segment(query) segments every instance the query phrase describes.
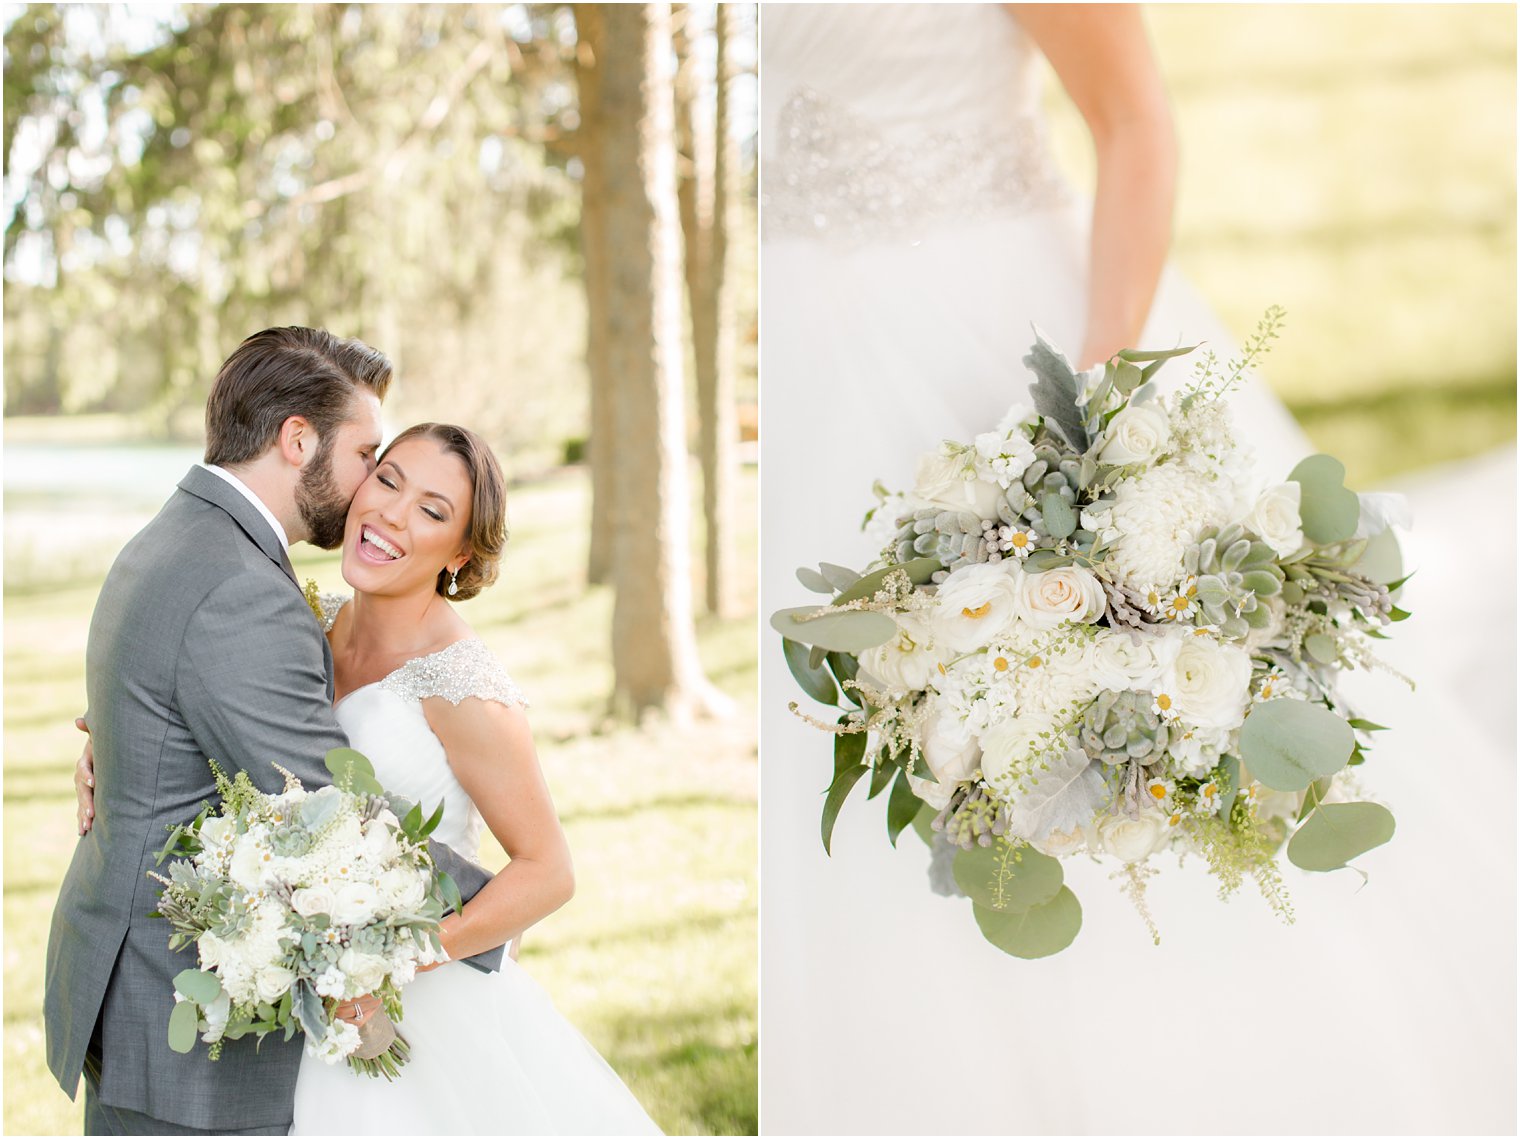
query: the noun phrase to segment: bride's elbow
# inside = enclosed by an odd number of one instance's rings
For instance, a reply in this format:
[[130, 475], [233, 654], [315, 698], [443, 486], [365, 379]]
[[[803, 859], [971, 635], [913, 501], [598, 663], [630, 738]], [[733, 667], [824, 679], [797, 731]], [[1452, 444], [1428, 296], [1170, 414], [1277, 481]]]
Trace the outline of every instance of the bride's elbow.
[[573, 865], [567, 857], [557, 868], [553, 878], [552, 886], [556, 909], [565, 905], [573, 898], [575, 891], [575, 877]]

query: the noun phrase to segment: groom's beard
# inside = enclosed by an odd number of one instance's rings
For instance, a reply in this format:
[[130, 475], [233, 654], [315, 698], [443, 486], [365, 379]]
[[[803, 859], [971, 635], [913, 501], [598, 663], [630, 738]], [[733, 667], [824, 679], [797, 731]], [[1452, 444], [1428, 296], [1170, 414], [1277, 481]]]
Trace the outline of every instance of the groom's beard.
[[332, 466], [332, 449], [328, 441], [323, 441], [311, 465], [302, 472], [296, 488], [296, 503], [308, 532], [307, 542], [323, 549], [333, 549], [342, 544], [350, 499], [344, 497], [334, 481]]

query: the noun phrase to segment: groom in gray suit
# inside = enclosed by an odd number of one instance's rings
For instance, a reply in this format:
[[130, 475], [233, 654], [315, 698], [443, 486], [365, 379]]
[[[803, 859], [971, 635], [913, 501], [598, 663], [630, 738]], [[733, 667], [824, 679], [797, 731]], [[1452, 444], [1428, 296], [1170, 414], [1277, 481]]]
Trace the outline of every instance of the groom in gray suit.
[[[392, 376], [388, 359], [360, 342], [305, 328], [277, 328], [251, 335], [221, 367], [208, 401], [206, 462], [191, 469], [160, 513], [123, 550], [105, 580], [91, 623], [87, 653], [88, 716], [95, 755], [95, 821], [76, 849], [54, 911], [47, 955], [44, 1006], [49, 1067], [72, 1099], [82, 1072], [86, 1083], [85, 1131], [90, 1134], [284, 1134], [289, 1127], [303, 1038], [228, 1041], [215, 1065], [199, 1049], [180, 1055], [166, 1046], [175, 974], [196, 965], [193, 953], [170, 952], [168, 923], [146, 915], [156, 907], [156, 885], [146, 877], [171, 825], [189, 820], [215, 792], [206, 758], [274, 793], [284, 786], [276, 762], [313, 787], [330, 781], [322, 759], [347, 742], [334, 717], [332, 656], [286, 554], [291, 540], [332, 548], [341, 543], [348, 502], [374, 466], [381, 439], [380, 406]], [[435, 844], [434, 854], [469, 898], [490, 876], [465, 859]], [[497, 950], [470, 963], [491, 970], [501, 959]]]

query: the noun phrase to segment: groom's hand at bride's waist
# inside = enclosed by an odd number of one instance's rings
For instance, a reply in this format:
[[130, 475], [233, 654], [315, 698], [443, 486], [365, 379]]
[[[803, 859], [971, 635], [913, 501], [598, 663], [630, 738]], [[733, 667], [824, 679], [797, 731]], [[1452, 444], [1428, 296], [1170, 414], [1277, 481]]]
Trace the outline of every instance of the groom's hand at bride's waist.
[[93, 825], [93, 790], [94, 786], [93, 765], [93, 747], [86, 720], [81, 717], [74, 721], [76, 728], [86, 734], [86, 741], [82, 752], [76, 764], [74, 777], [77, 805], [77, 818], [79, 834], [82, 838]]

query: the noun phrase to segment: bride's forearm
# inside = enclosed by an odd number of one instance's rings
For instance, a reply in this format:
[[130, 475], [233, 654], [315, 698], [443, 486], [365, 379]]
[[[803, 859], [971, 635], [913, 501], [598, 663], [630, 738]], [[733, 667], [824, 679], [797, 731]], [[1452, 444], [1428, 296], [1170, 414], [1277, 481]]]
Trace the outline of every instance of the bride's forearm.
[[1088, 324], [1078, 367], [1085, 368], [1107, 359], [1122, 348], [1136, 347], [1153, 302], [1170, 243], [1177, 163], [1175, 140], [1168, 120], [1158, 120], [1114, 132], [1095, 141], [1097, 154], [1097, 184], [1093, 207], [1088, 294]]
[[450, 960], [459, 960], [505, 944], [568, 902], [574, 892], [574, 874], [569, 860], [537, 861], [520, 857], [512, 861], [472, 898], [460, 911], [445, 918], [441, 924], [441, 940]]

